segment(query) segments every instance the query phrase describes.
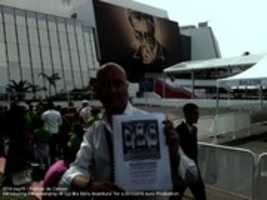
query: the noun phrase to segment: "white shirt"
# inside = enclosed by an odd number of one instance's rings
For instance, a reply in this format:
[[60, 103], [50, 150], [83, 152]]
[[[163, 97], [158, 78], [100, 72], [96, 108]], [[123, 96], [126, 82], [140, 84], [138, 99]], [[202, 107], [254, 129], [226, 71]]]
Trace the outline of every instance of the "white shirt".
[[[76, 160], [65, 173], [60, 181], [60, 185], [66, 187], [70, 187], [73, 178], [79, 175], [92, 178], [97, 181], [105, 181], [110, 180], [111, 168], [112, 164], [111, 163], [110, 155], [105, 133], [105, 127], [108, 131], [107, 134], [112, 134], [111, 127], [106, 118], [96, 122], [93, 126], [89, 128], [87, 132], [84, 136], [80, 149], [76, 156]], [[123, 114], [144, 113], [146, 112], [135, 108], [129, 103], [128, 103], [127, 107]]]
[[51, 109], [44, 112], [41, 117], [44, 122], [44, 127], [49, 133], [53, 134], [57, 134], [59, 131], [59, 127], [62, 123], [62, 118], [61, 113], [55, 110]]

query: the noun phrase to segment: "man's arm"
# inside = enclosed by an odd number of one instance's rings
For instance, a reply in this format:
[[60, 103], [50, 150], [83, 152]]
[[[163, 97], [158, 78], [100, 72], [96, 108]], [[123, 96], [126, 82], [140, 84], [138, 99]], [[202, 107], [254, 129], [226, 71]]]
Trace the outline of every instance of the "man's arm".
[[63, 121], [62, 116], [60, 112], [58, 112], [58, 124], [61, 125], [62, 125]]
[[80, 147], [80, 149], [76, 156], [76, 160], [75, 161], [65, 173], [61, 179], [60, 184], [62, 186], [78, 188], [82, 189], [82, 188], [86, 187], [90, 180], [90, 173], [89, 171], [91, 163], [93, 152], [93, 148], [91, 142], [93, 133], [89, 132], [84, 135], [83, 141]]
[[166, 120], [165, 122], [164, 120], [165, 127], [166, 141], [169, 148], [169, 150], [171, 165], [172, 167], [177, 169], [178, 168], [179, 160], [179, 138], [177, 133], [173, 126], [172, 122], [168, 120]]

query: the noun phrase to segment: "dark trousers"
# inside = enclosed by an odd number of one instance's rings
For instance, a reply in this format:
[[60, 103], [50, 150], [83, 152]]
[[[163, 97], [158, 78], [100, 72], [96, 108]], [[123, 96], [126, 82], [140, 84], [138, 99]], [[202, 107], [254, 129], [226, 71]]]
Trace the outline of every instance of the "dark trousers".
[[197, 181], [193, 184], [187, 185], [189, 186], [180, 187], [178, 190], [178, 191], [180, 194], [180, 196], [175, 199], [177, 200], [181, 200], [187, 187], [189, 187], [190, 190], [193, 195], [194, 199], [197, 200], [204, 200], [208, 199], [206, 197], [205, 186], [203, 181], [201, 177], [199, 177], [198, 181]]
[[59, 157], [59, 143], [58, 138], [59, 138], [58, 134], [51, 134], [49, 142], [49, 147], [50, 153], [51, 165], [55, 160], [58, 155]]

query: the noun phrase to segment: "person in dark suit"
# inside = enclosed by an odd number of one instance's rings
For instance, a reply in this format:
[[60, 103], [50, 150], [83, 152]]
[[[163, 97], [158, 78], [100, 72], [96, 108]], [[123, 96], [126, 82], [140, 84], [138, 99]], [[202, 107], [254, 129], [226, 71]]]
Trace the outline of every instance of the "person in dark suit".
[[184, 193], [187, 187], [189, 187], [193, 195], [196, 200], [206, 200], [205, 186], [201, 176], [200, 171], [198, 165], [198, 153], [197, 132], [197, 128], [194, 124], [198, 123], [199, 115], [199, 109], [197, 105], [192, 103], [189, 103], [185, 105], [184, 104], [183, 111], [185, 119], [178, 127], [177, 125], [176, 131], [179, 137], [180, 143], [180, 145], [185, 154], [191, 159], [195, 162], [199, 172], [199, 177], [197, 181], [193, 184], [188, 185], [179, 187], [178, 190], [179, 191], [181, 196], [180, 195], [179, 199], [182, 199]]

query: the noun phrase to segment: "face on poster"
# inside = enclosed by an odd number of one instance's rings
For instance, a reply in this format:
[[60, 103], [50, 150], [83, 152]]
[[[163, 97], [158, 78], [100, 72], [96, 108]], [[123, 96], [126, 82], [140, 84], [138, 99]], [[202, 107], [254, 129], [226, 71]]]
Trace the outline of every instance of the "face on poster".
[[121, 123], [122, 127], [123, 148], [124, 160], [126, 161], [133, 160], [156, 159], [160, 159], [160, 152], [159, 131], [158, 124], [157, 120], [132, 120], [134, 121], [125, 122]]
[[94, 1], [98, 38], [101, 55], [101, 62], [113, 61], [117, 62], [125, 67], [130, 79], [129, 72], [135, 72], [135, 74], [149, 72], [161, 72], [165, 68], [175, 64], [181, 61], [181, 44], [180, 40], [179, 27], [177, 23], [164, 18], [157, 17], [134, 10], [116, 6], [96, 0]]

